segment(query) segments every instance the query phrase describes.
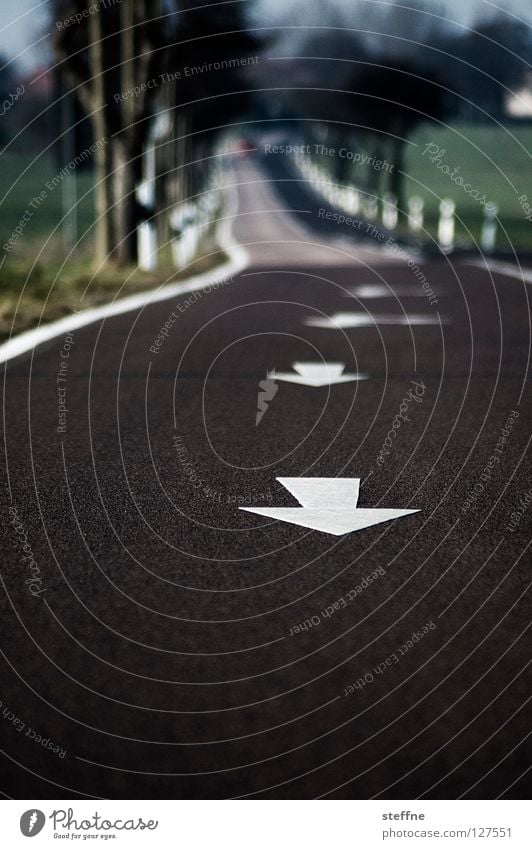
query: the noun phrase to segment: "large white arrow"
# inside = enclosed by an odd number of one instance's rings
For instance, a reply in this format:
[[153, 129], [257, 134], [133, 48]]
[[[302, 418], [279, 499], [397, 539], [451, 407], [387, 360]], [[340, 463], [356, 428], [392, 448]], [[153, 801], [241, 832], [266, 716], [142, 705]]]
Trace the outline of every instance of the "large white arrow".
[[307, 318], [304, 323], [309, 326], [332, 329], [363, 327], [378, 325], [436, 325], [446, 323], [443, 318], [433, 315], [416, 314], [402, 315], [370, 315], [364, 312], [338, 312], [331, 316]]
[[302, 506], [289, 508], [244, 507], [238, 508], [252, 513], [338, 536], [415, 513], [420, 511], [413, 509], [401, 509], [357, 508], [361, 478], [276, 478], [296, 499]]
[[316, 387], [320, 387], [349, 382], [367, 379], [368, 375], [359, 373], [355, 374], [344, 373], [345, 363], [294, 362], [292, 366], [296, 373], [285, 373], [273, 371], [268, 372], [268, 378], [277, 381], [277, 380], [309, 386]]

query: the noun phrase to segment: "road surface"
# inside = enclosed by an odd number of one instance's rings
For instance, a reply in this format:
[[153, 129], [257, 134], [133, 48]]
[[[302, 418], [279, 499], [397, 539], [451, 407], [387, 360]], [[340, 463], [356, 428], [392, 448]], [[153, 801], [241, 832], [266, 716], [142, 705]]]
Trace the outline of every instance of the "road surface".
[[[6, 481], [3, 512], [2, 624], [2, 791], [14, 798], [519, 798], [530, 781], [530, 557], [528, 547], [532, 494], [525, 468], [529, 434], [530, 285], [507, 274], [444, 257], [423, 263], [360, 227], [339, 223], [295, 184], [276, 183], [248, 157], [227, 178], [238, 198], [232, 233], [249, 254], [248, 267], [227, 281], [65, 334], [5, 364], [4, 406]], [[318, 496], [331, 515], [354, 508], [418, 511], [339, 536], [238, 508], [300, 508], [301, 502], [276, 478], [360, 478], [359, 502]], [[296, 375], [294, 363], [341, 364], [335, 372], [366, 378], [314, 387], [267, 375]]]

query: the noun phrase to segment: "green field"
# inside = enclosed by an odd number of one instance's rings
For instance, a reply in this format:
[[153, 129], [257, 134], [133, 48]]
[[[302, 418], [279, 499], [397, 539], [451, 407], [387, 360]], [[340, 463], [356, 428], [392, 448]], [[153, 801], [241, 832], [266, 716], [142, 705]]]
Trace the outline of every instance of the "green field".
[[26, 259], [31, 255], [35, 256], [44, 248], [46, 258], [56, 254], [62, 246], [61, 229], [56, 230], [63, 217], [63, 191], [75, 182], [79, 201], [77, 205], [78, 235], [85, 235], [85, 241], [91, 237], [90, 228], [94, 219], [93, 177], [89, 169], [82, 170], [73, 176], [63, 177], [56, 186], [50, 183], [57, 176], [60, 169], [51, 156], [41, 156], [33, 159], [29, 156], [3, 153], [0, 158], [0, 246], [4, 245], [25, 216], [28, 220], [24, 223], [22, 235], [6, 258]]
[[[532, 223], [527, 221], [518, 199], [520, 195], [526, 194], [532, 207], [532, 126], [512, 125], [505, 127], [470, 125], [457, 125], [445, 129], [433, 124], [424, 124], [409, 141], [405, 170], [409, 176], [406, 182], [406, 196], [418, 195], [425, 199], [426, 227], [434, 236], [440, 199], [445, 197], [456, 201], [457, 237], [468, 241], [479, 239], [483, 217], [483, 206], [430, 160], [430, 153], [423, 154], [429, 142], [445, 152], [438, 161], [452, 172], [457, 168], [456, 176], [461, 176], [470, 187], [469, 192], [474, 191], [497, 204], [502, 225], [497, 242], [498, 249], [513, 247], [532, 249]], [[508, 232], [506, 237], [502, 228]]]

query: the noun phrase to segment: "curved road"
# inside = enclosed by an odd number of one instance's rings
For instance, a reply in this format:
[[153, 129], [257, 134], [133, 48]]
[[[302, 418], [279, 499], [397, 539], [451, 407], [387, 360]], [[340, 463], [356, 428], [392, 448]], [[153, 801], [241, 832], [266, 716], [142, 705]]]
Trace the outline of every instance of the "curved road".
[[[527, 547], [532, 495], [525, 462], [531, 424], [526, 389], [530, 348], [529, 283], [504, 274], [443, 257], [424, 264], [352, 225], [340, 224], [295, 184], [284, 183], [282, 191], [248, 158], [228, 178], [239, 194], [233, 234], [249, 253], [248, 267], [229, 281], [99, 322], [47, 343], [5, 365], [5, 454], [2, 683], [3, 793], [14, 798], [373, 798], [519, 798], [530, 776], [530, 557]], [[240, 510], [244, 507], [288, 508], [300, 505], [276, 478], [361, 478], [358, 507], [421, 511], [352, 533], [335, 535]], [[337, 363], [367, 379], [315, 387], [267, 377], [267, 372], [294, 376], [293, 363]], [[353, 509], [348, 498], [328, 504], [332, 514]]]

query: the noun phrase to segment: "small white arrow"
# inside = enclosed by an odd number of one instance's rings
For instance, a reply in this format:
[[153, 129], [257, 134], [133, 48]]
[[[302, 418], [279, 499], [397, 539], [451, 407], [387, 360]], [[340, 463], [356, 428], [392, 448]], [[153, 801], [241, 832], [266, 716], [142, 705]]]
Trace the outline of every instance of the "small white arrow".
[[276, 478], [296, 499], [301, 506], [294, 508], [256, 508], [240, 507], [241, 510], [315, 530], [339, 536], [344, 534], [362, 530], [368, 527], [419, 512], [417, 509], [401, 509], [357, 508], [360, 486], [360, 478]]
[[316, 387], [320, 387], [349, 382], [363, 380], [368, 378], [368, 374], [344, 374], [345, 363], [338, 363], [294, 362], [292, 366], [296, 373], [284, 373], [274, 371], [268, 372], [268, 378], [277, 381], [277, 380], [309, 386]]
[[[390, 298], [413, 297], [425, 297], [428, 295], [420, 287], [412, 286], [404, 286], [399, 289], [394, 290], [383, 284], [370, 284], [366, 285], [361, 285], [350, 287], [349, 292], [345, 297], [354, 297], [362, 299], [379, 299]], [[434, 290], [432, 290], [433, 294], [439, 294]]]
[[433, 315], [416, 314], [402, 315], [369, 315], [364, 312], [338, 312], [331, 316], [307, 318], [304, 323], [309, 326], [332, 329], [363, 327], [378, 325], [399, 325], [403, 326], [418, 325], [435, 325], [446, 323], [443, 318]]

